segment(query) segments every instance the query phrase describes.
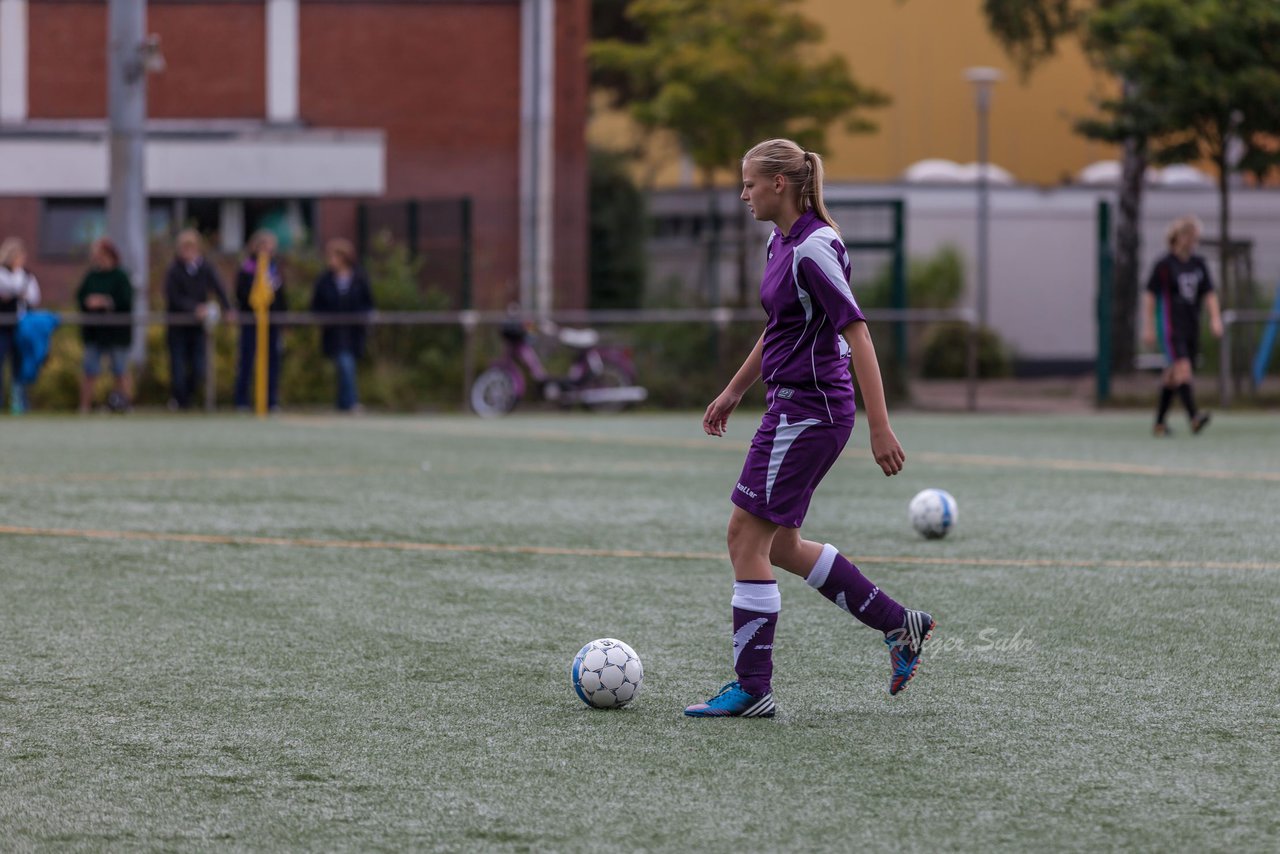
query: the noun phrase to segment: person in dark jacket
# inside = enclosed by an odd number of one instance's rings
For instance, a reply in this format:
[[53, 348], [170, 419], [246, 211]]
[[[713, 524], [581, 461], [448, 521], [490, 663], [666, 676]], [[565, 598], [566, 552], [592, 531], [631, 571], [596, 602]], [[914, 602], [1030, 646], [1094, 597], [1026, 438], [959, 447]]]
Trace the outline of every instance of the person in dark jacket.
[[[275, 234], [267, 230], [260, 230], [251, 237], [245, 258], [237, 274], [236, 285], [236, 299], [241, 318], [239, 345], [239, 360], [233, 401], [238, 409], [249, 409], [251, 404], [249, 391], [253, 381], [256, 351], [256, 331], [250, 297], [256, 276], [259, 253], [265, 252], [269, 259], [267, 275], [273, 298], [268, 311], [273, 314], [288, 311], [284, 279], [275, 253], [278, 245]], [[282, 344], [279, 326], [271, 322], [268, 334], [268, 405], [271, 410], [279, 409], [279, 381], [281, 366]]]
[[[326, 247], [327, 270], [319, 276], [314, 285], [310, 310], [322, 314], [363, 314], [373, 310], [374, 304], [369, 280], [357, 265], [354, 249], [349, 241], [342, 239], [330, 240]], [[322, 348], [325, 356], [334, 361], [337, 375], [337, 409], [344, 412], [359, 411], [356, 382], [356, 361], [364, 355], [366, 332], [364, 324], [324, 326], [322, 332]]]
[[172, 314], [194, 314], [200, 323], [196, 325], [171, 323], [166, 330], [171, 369], [171, 390], [170, 409], [189, 409], [205, 370], [206, 332], [203, 324], [213, 308], [213, 299], [224, 312], [229, 308], [228, 298], [216, 269], [203, 257], [200, 234], [194, 228], [179, 232], [176, 242], [176, 255], [166, 274], [164, 284], [167, 311]]
[[[79, 409], [82, 414], [89, 412], [103, 356], [108, 357], [115, 383], [114, 393], [107, 403], [117, 410], [127, 410], [132, 400], [132, 384], [127, 365], [133, 330], [129, 324], [115, 325], [86, 325], [82, 327], [84, 346], [83, 376], [81, 384]], [[76, 292], [76, 301], [81, 313], [102, 315], [130, 315], [133, 304], [133, 287], [128, 276], [121, 267], [119, 250], [109, 238], [99, 238], [91, 246], [91, 267]]]

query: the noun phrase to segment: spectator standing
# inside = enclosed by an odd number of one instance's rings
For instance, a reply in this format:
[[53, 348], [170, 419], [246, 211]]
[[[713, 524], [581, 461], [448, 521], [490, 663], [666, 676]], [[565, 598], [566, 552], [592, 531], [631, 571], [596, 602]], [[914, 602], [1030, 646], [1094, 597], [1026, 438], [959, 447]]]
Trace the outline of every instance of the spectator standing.
[[[326, 245], [327, 270], [314, 282], [311, 310], [319, 314], [366, 314], [374, 309], [374, 305], [370, 283], [358, 266], [353, 245], [345, 239], [334, 239]], [[337, 410], [345, 412], [359, 411], [356, 378], [356, 362], [365, 354], [366, 330], [362, 323], [326, 326], [322, 327], [322, 347], [324, 355], [334, 361], [337, 377]]]
[[[268, 311], [272, 314], [287, 311], [287, 302], [284, 279], [276, 255], [278, 242], [274, 233], [261, 229], [250, 238], [247, 255], [237, 273], [236, 286], [237, 305], [242, 319], [239, 340], [239, 358], [234, 396], [237, 409], [249, 409], [251, 405], [249, 390], [253, 379], [256, 353], [256, 334], [253, 309], [250, 303], [250, 296], [257, 274], [259, 253], [266, 253], [268, 260], [267, 278], [273, 297]], [[279, 327], [273, 323], [268, 328], [268, 405], [271, 410], [279, 409], [279, 381], [282, 344]]]
[[205, 372], [206, 332], [204, 324], [211, 311], [215, 311], [214, 302], [224, 311], [229, 308], [227, 294], [215, 268], [203, 256], [201, 235], [192, 228], [178, 233], [175, 258], [166, 273], [164, 285], [167, 311], [172, 314], [194, 314], [200, 323], [194, 325], [170, 323], [166, 329], [171, 371], [171, 395], [169, 409], [189, 409]]
[[[7, 238], [0, 246], [0, 315], [14, 324], [23, 317], [27, 310], [39, 304], [41, 293], [37, 280], [26, 268], [27, 255], [24, 243], [19, 238]], [[11, 380], [10, 405], [13, 414], [20, 414], [27, 409], [25, 389], [19, 378], [21, 371], [21, 359], [17, 341], [17, 326], [8, 324], [0, 325], [0, 406], [3, 402], [4, 392], [3, 370], [6, 360], [10, 365]]]
[[[131, 324], [97, 326], [83, 325], [84, 356], [79, 408], [82, 414], [89, 412], [103, 357], [108, 357], [115, 385], [113, 408], [127, 409], [131, 404], [133, 394], [131, 378], [128, 372], [128, 356], [133, 333]], [[95, 316], [131, 315], [133, 303], [133, 288], [128, 276], [120, 266], [120, 254], [115, 244], [109, 238], [100, 238], [91, 245], [90, 268], [76, 292], [76, 302], [82, 312]]]

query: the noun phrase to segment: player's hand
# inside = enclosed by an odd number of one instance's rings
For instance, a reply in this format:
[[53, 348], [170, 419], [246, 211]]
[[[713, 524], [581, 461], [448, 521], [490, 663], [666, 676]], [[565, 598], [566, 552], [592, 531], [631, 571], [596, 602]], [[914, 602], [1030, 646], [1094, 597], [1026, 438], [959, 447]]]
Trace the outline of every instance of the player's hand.
[[1141, 338], [1143, 346], [1148, 349], [1154, 347], [1155, 343], [1155, 335], [1154, 330], [1148, 327], [1143, 329]]
[[1210, 317], [1210, 323], [1211, 331], [1215, 338], [1221, 338], [1223, 334], [1223, 325], [1219, 317]]
[[892, 430], [887, 425], [881, 428], [872, 428], [870, 438], [871, 448], [875, 462], [879, 465], [886, 476], [892, 476], [902, 471], [905, 463], [905, 453]]
[[712, 436], [723, 436], [731, 413], [735, 410], [743, 395], [734, 393], [727, 389], [707, 406], [702, 423], [705, 434]]

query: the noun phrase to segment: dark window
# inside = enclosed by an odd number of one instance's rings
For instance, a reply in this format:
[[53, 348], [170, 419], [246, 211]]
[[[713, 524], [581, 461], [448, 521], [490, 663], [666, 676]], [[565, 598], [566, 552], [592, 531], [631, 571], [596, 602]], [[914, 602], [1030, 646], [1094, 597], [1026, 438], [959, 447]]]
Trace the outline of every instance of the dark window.
[[220, 232], [221, 224], [222, 201], [218, 199], [200, 198], [180, 199], [178, 205], [180, 221], [177, 225], [181, 228], [193, 228], [211, 242]]
[[[39, 252], [42, 257], [54, 259], [86, 259], [90, 243], [107, 234], [107, 220], [105, 199], [84, 199], [46, 199], [42, 206], [39, 240]], [[150, 203], [148, 228], [151, 239], [168, 240], [172, 225], [172, 204], [166, 200], [154, 200]]]
[[256, 199], [245, 199], [244, 204], [245, 243], [252, 234], [261, 229], [269, 230], [276, 235], [280, 250], [285, 252], [308, 244], [313, 233], [314, 213], [314, 203], [310, 200]]

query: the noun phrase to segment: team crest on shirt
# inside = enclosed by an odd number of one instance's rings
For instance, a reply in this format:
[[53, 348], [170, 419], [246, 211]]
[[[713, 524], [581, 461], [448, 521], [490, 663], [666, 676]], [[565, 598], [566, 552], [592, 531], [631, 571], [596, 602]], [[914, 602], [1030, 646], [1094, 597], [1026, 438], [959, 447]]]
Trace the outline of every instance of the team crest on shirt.
[[779, 388], [776, 394], [777, 397], [786, 400], [792, 399], [794, 395], [795, 391], [793, 388]]
[[1177, 277], [1181, 299], [1185, 302], [1191, 303], [1195, 302], [1198, 295], [1201, 279], [1201, 273], [1198, 269], [1196, 271], [1179, 273]]

